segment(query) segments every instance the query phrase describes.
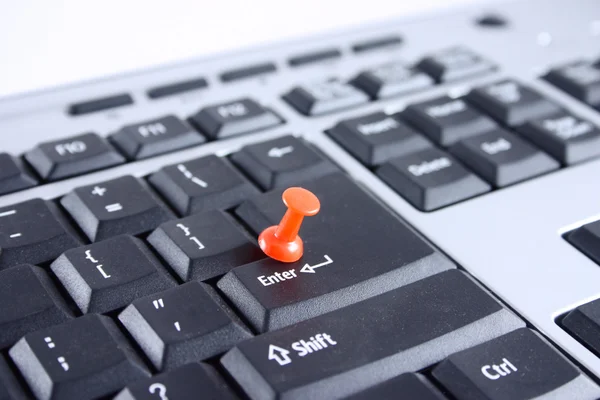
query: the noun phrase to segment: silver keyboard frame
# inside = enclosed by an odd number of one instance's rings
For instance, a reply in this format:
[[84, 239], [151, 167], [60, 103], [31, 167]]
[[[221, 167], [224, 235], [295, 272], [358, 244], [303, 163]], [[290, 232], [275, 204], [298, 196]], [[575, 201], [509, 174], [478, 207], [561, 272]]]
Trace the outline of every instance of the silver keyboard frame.
[[[274, 129], [207, 144], [193, 148], [0, 197], [0, 207], [37, 197], [52, 199], [62, 196], [74, 188], [128, 174], [144, 176], [166, 165], [210, 154], [226, 155], [245, 145], [291, 133], [305, 137], [411, 225], [591, 372], [600, 378], [600, 360], [554, 322], [557, 317], [578, 306], [600, 297], [600, 267], [563, 239], [563, 234], [583, 224], [600, 218], [600, 159], [568, 168], [430, 213], [419, 212], [394, 192], [328, 137], [324, 131], [343, 119], [383, 110], [389, 112], [401, 111], [408, 103], [422, 101], [446, 94], [458, 96], [475, 86], [507, 77], [516, 78], [554, 99], [568, 109], [600, 126], [600, 114], [538, 78], [549, 67], [584, 58], [600, 58], [600, 3], [596, 0], [534, 0], [461, 10], [449, 15], [433, 15], [418, 21], [390, 21], [376, 26], [226, 55], [53, 90], [0, 100], [0, 131], [2, 135], [2, 151], [21, 154], [41, 142], [90, 131], [106, 135], [124, 125], [171, 114], [184, 118], [208, 105], [248, 96], [274, 109], [288, 122]], [[280, 97], [295, 85], [332, 77], [348, 79], [364, 69], [391, 61], [415, 62], [425, 54], [456, 45], [464, 45], [501, 66], [497, 72], [468, 81], [440, 86], [404, 97], [382, 101], [320, 117], [303, 117]], [[123, 92], [133, 93], [135, 105], [77, 117], [70, 117], [66, 111], [68, 104]], [[156, 100], [149, 100], [144, 92], [151, 87], [200, 76], [208, 78], [210, 88]], [[223, 84], [216, 78], [223, 70], [274, 60], [280, 70], [275, 74]], [[341, 59], [295, 68], [288, 67], [286, 61], [290, 56], [329, 47], [341, 48], [343, 55]], [[390, 34], [399, 34], [406, 40], [402, 46], [357, 54], [351, 53], [350, 44]], [[507, 28], [481, 28], [472, 22], [487, 11], [497, 12], [511, 21]]]

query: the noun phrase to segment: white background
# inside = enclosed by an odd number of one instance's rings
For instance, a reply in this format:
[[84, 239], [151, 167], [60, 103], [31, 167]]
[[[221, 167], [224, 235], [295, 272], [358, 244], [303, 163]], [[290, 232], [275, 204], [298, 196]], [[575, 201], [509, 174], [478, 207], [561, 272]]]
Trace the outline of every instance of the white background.
[[198, 0], [103, 0], [97, 1], [75, 0], [0, 0], [0, 97], [60, 85], [66, 84], [231, 50], [237, 48], [311, 35], [330, 30], [337, 30], [365, 23], [434, 10], [442, 10], [449, 7], [482, 0]]

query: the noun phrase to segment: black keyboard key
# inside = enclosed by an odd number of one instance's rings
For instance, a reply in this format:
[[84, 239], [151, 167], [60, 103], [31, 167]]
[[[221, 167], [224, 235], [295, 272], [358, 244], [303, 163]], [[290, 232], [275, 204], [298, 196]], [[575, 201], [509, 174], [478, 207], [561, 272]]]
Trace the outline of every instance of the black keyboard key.
[[360, 392], [355, 395], [343, 398], [346, 400], [371, 400], [375, 399], [384, 400], [402, 399], [429, 400], [444, 400], [446, 399], [437, 388], [434, 387], [432, 383], [428, 382], [424, 376], [413, 373], [406, 373], [384, 382], [369, 389]]
[[[429, 246], [347, 177], [339, 172], [307, 183], [303, 186], [315, 193], [321, 201], [321, 212], [303, 222], [301, 233], [305, 248], [303, 258], [294, 263], [283, 263], [270, 259], [265, 259], [236, 268], [226, 275], [218, 282], [218, 286], [245, 316], [254, 329], [261, 332], [277, 329], [351, 304], [425, 277], [455, 267], [450, 261]], [[281, 199], [282, 190], [277, 190], [242, 204], [236, 211], [237, 215], [257, 233], [269, 226], [278, 223], [286, 209]], [[380, 240], [373, 240], [373, 232], [377, 232]]]
[[25, 264], [0, 271], [0, 349], [13, 344], [25, 334], [67, 321], [72, 315], [65, 302], [59, 294], [47, 273], [39, 267]]
[[114, 143], [117, 148], [131, 160], [135, 160], [142, 159], [193, 146], [203, 143], [207, 140], [195, 131], [189, 124], [172, 115], [168, 115], [159, 118], [125, 126], [115, 133], [110, 136], [110, 140]]
[[45, 263], [54, 259], [68, 249], [79, 246], [81, 242], [79, 238], [75, 233], [54, 203], [38, 199], [34, 199], [0, 209], [0, 269], [26, 263], [35, 264]]
[[597, 263], [600, 264], [600, 221], [596, 221], [591, 223], [585, 224], [568, 234], [567, 239], [570, 242], [589, 257]]
[[231, 156], [231, 160], [247, 174], [262, 188], [266, 190], [274, 188], [288, 186], [323, 176], [332, 172], [337, 171], [337, 167], [317, 153], [301, 140], [292, 136], [285, 136], [276, 139], [246, 146]]
[[105, 313], [127, 305], [138, 297], [158, 292], [174, 286], [175, 282], [167, 273], [160, 263], [147, 247], [139, 239], [126, 235], [122, 235], [100, 242], [67, 251], [51, 264], [51, 268], [54, 273], [83, 313]]
[[149, 98], [154, 99], [175, 95], [195, 90], [206, 88], [208, 84], [205, 78], [197, 78], [188, 80], [176, 82], [160, 86], [154, 87], [148, 90], [147, 94]]
[[148, 371], [118, 328], [109, 317], [92, 314], [65, 323], [28, 334], [10, 349], [9, 354], [21, 373], [35, 396], [41, 400], [91, 400], [114, 393], [126, 385], [150, 375]]
[[174, 368], [191, 362], [200, 361], [213, 357], [228, 350], [240, 342], [253, 336], [210, 286], [194, 281], [163, 292], [137, 300], [120, 313], [119, 320], [144, 351], [154, 366], [159, 370]]
[[528, 88], [513, 80], [504, 80], [499, 82], [474, 89], [467, 96], [468, 101], [505, 125], [514, 126], [522, 124], [528, 120], [549, 115], [559, 111], [559, 107], [555, 104], [532, 89]]
[[600, 394], [600, 388], [582, 374], [568, 361], [537, 334], [528, 329], [523, 328], [454, 354], [434, 368], [432, 374], [457, 400], [478, 400], [482, 399], [499, 400], [521, 400], [551, 398], [578, 399], [596, 399]]
[[[571, 311], [562, 319], [561, 324], [569, 333], [598, 356], [600, 356], [600, 298], [593, 301], [582, 305]], [[598, 230], [597, 225], [594, 229]], [[597, 246], [598, 241], [595, 242]]]
[[283, 123], [282, 119], [272, 111], [253, 100], [249, 98], [242, 98], [236, 100], [203, 108], [200, 112], [190, 117], [189, 121], [198, 129], [209, 138], [213, 140], [269, 128], [279, 125]]
[[135, 235], [154, 229], [162, 223], [174, 217], [173, 213], [169, 210], [156, 195], [152, 193], [144, 182], [131, 176], [125, 176], [104, 182], [75, 189], [61, 199], [61, 203], [92, 242], [125, 233]]
[[237, 205], [247, 198], [260, 193], [245, 177], [232, 166], [227, 159], [212, 155], [173, 165], [164, 167], [149, 177], [149, 181], [161, 194], [174, 209], [181, 215], [188, 215], [214, 209], [226, 209]]
[[105, 110], [133, 104], [133, 98], [128, 94], [121, 94], [82, 102], [70, 105], [68, 111], [70, 115], [77, 116], [95, 112], [103, 111]]
[[349, 84], [334, 80], [330, 80], [296, 87], [284, 95], [284, 99], [293, 106], [296, 110], [305, 115], [310, 116], [320, 115], [363, 104], [369, 101], [368, 95]]
[[431, 211], [475, 196], [489, 191], [492, 187], [469, 171], [447, 154], [434, 148], [410, 155], [393, 159], [380, 166], [377, 170], [377, 175], [414, 206], [423, 211]]
[[93, 133], [88, 133], [42, 143], [25, 154], [24, 157], [44, 181], [53, 181], [79, 175], [125, 163], [125, 158], [110, 146], [105, 139]]
[[587, 160], [594, 157], [600, 156], [600, 129], [589, 121], [580, 118], [567, 111], [561, 111], [561, 112], [545, 117], [533, 119], [518, 127], [518, 132], [551, 155], [565, 165], [568, 165]]
[[483, 178], [496, 187], [502, 187], [528, 179], [551, 171], [560, 167], [559, 163], [527, 142], [500, 128], [487, 133], [458, 142], [449, 151]]
[[147, 240], [183, 281], [211, 279], [227, 272], [236, 267], [264, 258], [264, 254], [234, 222], [228, 215], [223, 212], [214, 210], [202, 213], [178, 220], [170, 221], [163, 224], [149, 236]]
[[10, 369], [8, 365], [2, 356], [0, 356], [0, 400], [26, 400], [31, 397], [25, 394], [21, 385]]
[[381, 112], [378, 112], [364, 116], [342, 121], [327, 132], [332, 137], [356, 158], [369, 167], [374, 167], [392, 158], [416, 152], [432, 146], [430, 142], [411, 128], [398, 120]]
[[400, 63], [390, 63], [362, 72], [352, 80], [352, 84], [366, 92], [374, 99], [381, 99], [396, 96], [429, 87], [433, 84], [433, 80], [427, 75], [419, 71], [411, 69]]
[[37, 180], [30, 174], [25, 169], [21, 160], [14, 157], [7, 153], [0, 153], [0, 195], [26, 189], [37, 185]]
[[334, 49], [328, 49], [305, 54], [295, 56], [289, 59], [289, 66], [296, 67], [328, 60], [336, 59], [340, 58], [342, 54], [340, 50]]
[[237, 399], [233, 392], [227, 385], [214, 368], [207, 364], [201, 363], [191, 363], [173, 370], [157, 375], [151, 378], [138, 381], [129, 385], [113, 399], [116, 400], [198, 400], [199, 396], [203, 400], [233, 400]]
[[578, 61], [567, 65], [552, 69], [544, 78], [556, 86], [574, 97], [600, 110], [600, 65], [595, 65], [591, 63], [583, 61]]
[[453, 99], [447, 96], [443, 96], [438, 98], [420, 103], [410, 105], [399, 115], [420, 130], [437, 143], [443, 146], [449, 146], [463, 139], [487, 132], [495, 128], [498, 125], [492, 120], [471, 107], [463, 99]]
[[272, 63], [261, 63], [263, 64], [258, 64], [244, 67], [227, 71], [221, 74], [220, 77], [221, 81], [226, 82], [230, 82], [242, 79], [245, 79], [267, 74], [275, 72], [278, 68]]
[[382, 49], [388, 49], [392, 47], [400, 45], [403, 41], [401, 37], [397, 36], [387, 36], [383, 37], [370, 39], [356, 43], [352, 46], [352, 50], [357, 53], [362, 53], [364, 52]]
[[[453, 270], [440, 273], [373, 298], [243, 342], [227, 353], [220, 361], [252, 399], [299, 398], [320, 398], [324, 392], [332, 399], [353, 394], [406, 372], [417, 371], [440, 361], [452, 353], [484, 342], [524, 326], [523, 322], [503, 307], [460, 271]], [[258, 375], [263, 379], [250, 379]]]
[[495, 67], [492, 63], [484, 59], [475, 53], [467, 49], [459, 47], [454, 47], [437, 52], [423, 58], [418, 64], [418, 68], [430, 75], [438, 82], [449, 82], [472, 77], [491, 72]]

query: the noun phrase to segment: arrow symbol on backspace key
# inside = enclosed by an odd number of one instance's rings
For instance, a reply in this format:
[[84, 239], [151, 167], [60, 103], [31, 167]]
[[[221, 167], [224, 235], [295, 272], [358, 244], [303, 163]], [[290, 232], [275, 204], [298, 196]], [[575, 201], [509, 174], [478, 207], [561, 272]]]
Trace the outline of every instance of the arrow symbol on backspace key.
[[274, 158], [279, 158], [293, 151], [293, 146], [288, 146], [280, 148], [275, 147], [270, 149], [268, 153], [268, 156]]
[[300, 271], [300, 272], [309, 273], [315, 273], [315, 269], [331, 264], [334, 261], [327, 255], [323, 255], [326, 260], [326, 261], [316, 265], [312, 266], [308, 264], [308, 263], [304, 265]]
[[268, 358], [270, 360], [275, 360], [281, 366], [288, 364], [292, 362], [291, 358], [289, 356], [290, 352], [287, 350], [277, 346], [273, 345], [269, 345]]

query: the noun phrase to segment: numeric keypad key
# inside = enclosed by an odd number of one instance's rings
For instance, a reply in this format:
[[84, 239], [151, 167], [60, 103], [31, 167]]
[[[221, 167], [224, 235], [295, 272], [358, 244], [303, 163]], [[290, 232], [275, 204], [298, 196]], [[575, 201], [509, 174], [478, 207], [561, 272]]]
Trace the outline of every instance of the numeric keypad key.
[[119, 319], [144, 351], [155, 367], [159, 370], [176, 367], [191, 362], [203, 360], [224, 352], [243, 340], [252, 337], [250, 333], [211, 287], [205, 284], [193, 281], [155, 295], [136, 300], [119, 315]]
[[167, 289], [175, 285], [175, 281], [170, 277], [150, 250], [138, 239], [131, 236], [123, 235], [100, 242], [67, 251], [51, 264], [51, 269], [74, 300], [83, 313], [104, 313], [125, 306], [138, 297]]
[[153, 192], [147, 186], [144, 182], [131, 176], [124, 176], [119, 178], [92, 185], [78, 188], [61, 199], [61, 203], [91, 241], [96, 241], [121, 234], [139, 234], [153, 229], [175, 216]]

